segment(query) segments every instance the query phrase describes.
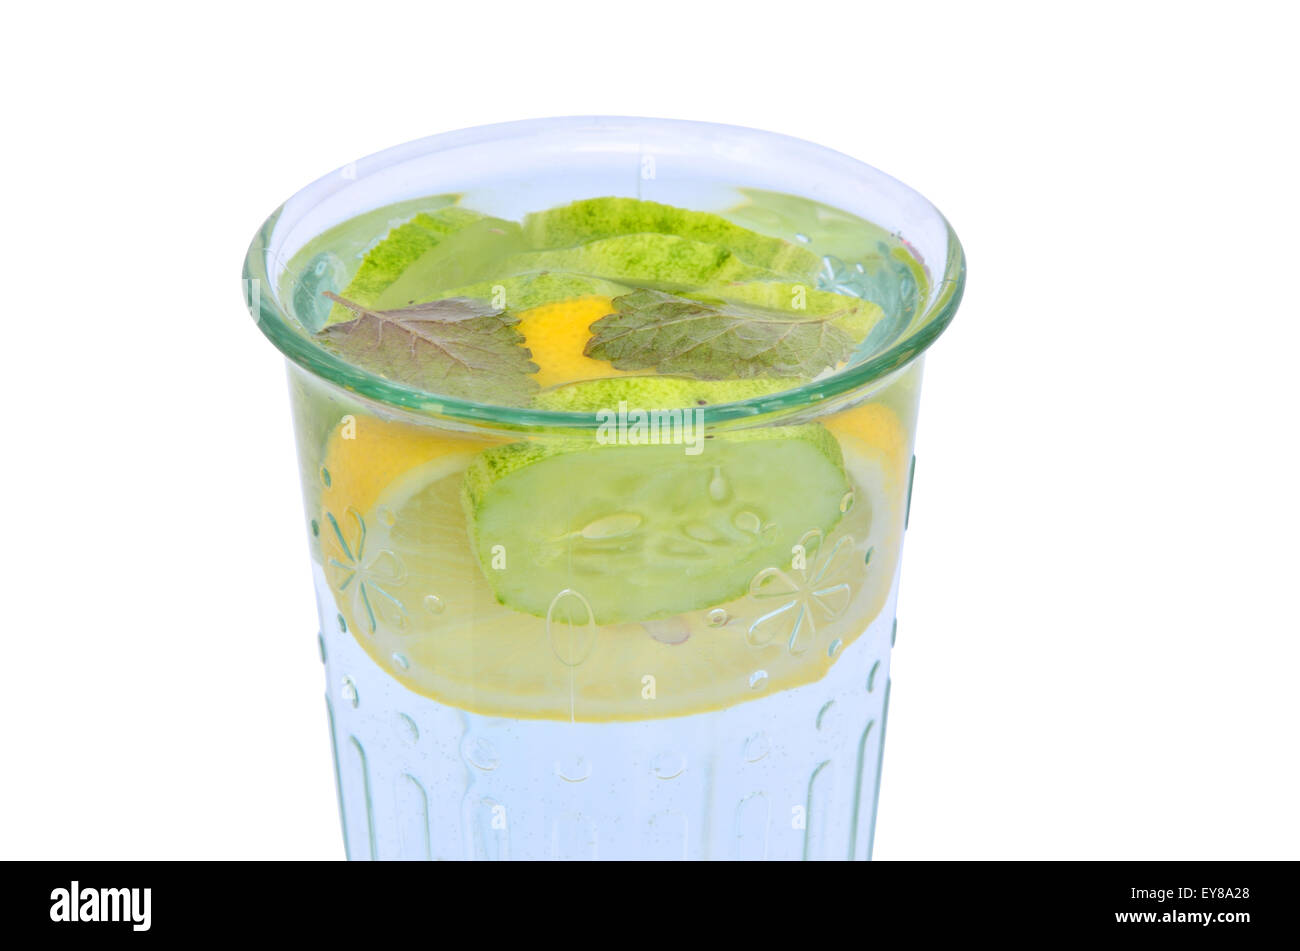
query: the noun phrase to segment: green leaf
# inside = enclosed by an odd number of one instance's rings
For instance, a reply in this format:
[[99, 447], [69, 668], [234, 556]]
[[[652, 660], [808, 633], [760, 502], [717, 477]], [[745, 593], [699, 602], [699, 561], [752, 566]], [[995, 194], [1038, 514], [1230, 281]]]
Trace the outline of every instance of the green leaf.
[[380, 376], [436, 394], [507, 405], [524, 403], [538, 389], [533, 375], [538, 369], [515, 326], [518, 319], [475, 299], [451, 298], [394, 310], [373, 310], [329, 292], [325, 295], [354, 314], [356, 319], [324, 328], [317, 339], [341, 357]]
[[769, 377], [811, 377], [848, 359], [854, 345], [853, 338], [835, 323], [837, 314], [815, 315], [769, 309], [731, 302], [691, 300], [652, 290], [639, 289], [612, 301], [617, 311], [592, 323], [591, 336], [584, 350], [586, 356], [606, 360], [619, 370], [655, 370], [660, 373], [686, 374], [702, 379]]
[[848, 333], [855, 343], [861, 343], [884, 316], [881, 307], [872, 301], [813, 288], [801, 283], [775, 282], [753, 282], [704, 287], [679, 295], [693, 300], [724, 305], [728, 303], [770, 311], [775, 311], [802, 318], [815, 317], [829, 318], [840, 329]]

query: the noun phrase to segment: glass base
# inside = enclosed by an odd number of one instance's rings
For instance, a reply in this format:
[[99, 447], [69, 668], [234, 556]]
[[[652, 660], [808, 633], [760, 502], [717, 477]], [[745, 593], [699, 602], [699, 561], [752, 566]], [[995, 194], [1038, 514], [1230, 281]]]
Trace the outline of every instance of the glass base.
[[329, 589], [317, 568], [329, 715], [345, 848], [349, 859], [579, 859], [870, 859], [889, 694], [889, 663], [898, 579], [881, 614], [819, 681], [708, 713], [630, 722], [576, 723], [481, 716], [414, 694], [379, 667], [337, 623]]

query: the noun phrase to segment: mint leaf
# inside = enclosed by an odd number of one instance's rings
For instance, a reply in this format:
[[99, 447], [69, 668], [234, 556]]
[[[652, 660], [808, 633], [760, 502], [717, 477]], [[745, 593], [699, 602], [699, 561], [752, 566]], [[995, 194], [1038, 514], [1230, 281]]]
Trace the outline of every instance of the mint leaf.
[[538, 388], [533, 375], [538, 369], [515, 326], [519, 319], [470, 298], [450, 298], [394, 310], [372, 310], [328, 291], [324, 295], [358, 316], [353, 320], [328, 326], [316, 336], [325, 346], [347, 360], [378, 375], [438, 395], [445, 395], [489, 403], [519, 404], [526, 401]]
[[617, 312], [594, 321], [584, 355], [608, 361], [619, 370], [655, 370], [661, 373], [687, 374], [702, 379], [769, 377], [810, 377], [849, 358], [855, 341], [834, 322], [838, 314], [812, 315], [756, 307], [732, 302], [691, 300], [652, 290], [638, 289], [611, 302]]

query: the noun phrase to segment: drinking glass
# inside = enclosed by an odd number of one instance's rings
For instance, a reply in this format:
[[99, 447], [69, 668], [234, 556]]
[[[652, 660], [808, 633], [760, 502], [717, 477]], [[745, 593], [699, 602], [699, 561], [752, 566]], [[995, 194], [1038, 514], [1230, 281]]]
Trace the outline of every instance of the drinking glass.
[[[565, 118], [494, 125], [433, 136], [356, 161], [302, 189], [271, 215], [254, 238], [244, 266], [245, 298], [260, 329], [286, 356], [326, 683], [325, 697], [346, 855], [353, 859], [865, 859], [871, 856], [888, 709], [900, 557], [910, 498], [923, 353], [954, 316], [965, 280], [962, 248], [941, 213], [908, 187], [845, 155], [788, 137], [736, 127], [651, 119]], [[422, 207], [457, 205], [509, 219], [577, 200], [613, 194], [724, 214], [743, 226], [806, 248], [822, 259], [814, 288], [874, 301], [884, 316], [842, 369], [783, 390], [691, 408], [700, 427], [693, 443], [609, 444], [617, 406], [601, 413], [504, 405], [425, 392], [350, 364], [316, 342], [334, 293], [344, 288], [374, 240]], [[476, 507], [482, 484], [510, 453], [548, 462], [514, 488], [513, 516], [493, 525]], [[629, 543], [677, 510], [721, 513], [723, 532], [682, 520], [675, 542]], [[557, 561], [520, 549], [515, 530], [540, 532], [561, 516], [582, 526], [555, 541]], [[780, 539], [782, 557], [748, 566], [746, 544]], [[699, 579], [744, 570], [740, 592], [713, 592]], [[619, 488], [627, 480], [657, 487], [649, 495]]]

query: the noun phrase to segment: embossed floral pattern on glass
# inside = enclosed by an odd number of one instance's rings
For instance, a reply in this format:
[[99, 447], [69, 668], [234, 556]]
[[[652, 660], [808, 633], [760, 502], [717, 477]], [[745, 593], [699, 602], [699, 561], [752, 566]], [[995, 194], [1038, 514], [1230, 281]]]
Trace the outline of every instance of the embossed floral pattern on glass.
[[853, 597], [854, 572], [860, 561], [856, 554], [857, 544], [851, 535], [840, 536], [824, 550], [826, 538], [819, 529], [804, 534], [795, 549], [788, 569], [769, 567], [762, 570], [750, 582], [750, 595], [764, 611], [747, 629], [746, 639], [752, 646], [759, 647], [784, 639], [791, 654], [803, 654], [815, 642], [819, 625], [825, 626], [843, 615]]
[[354, 508], [345, 510], [341, 524], [333, 513], [326, 512], [328, 527], [324, 540], [325, 565], [330, 583], [342, 603], [345, 598], [350, 603], [352, 620], [372, 636], [381, 625], [397, 630], [405, 628], [407, 619], [405, 607], [391, 591], [406, 581], [406, 569], [401, 559], [392, 551], [381, 546], [368, 544], [368, 530], [364, 519]]

